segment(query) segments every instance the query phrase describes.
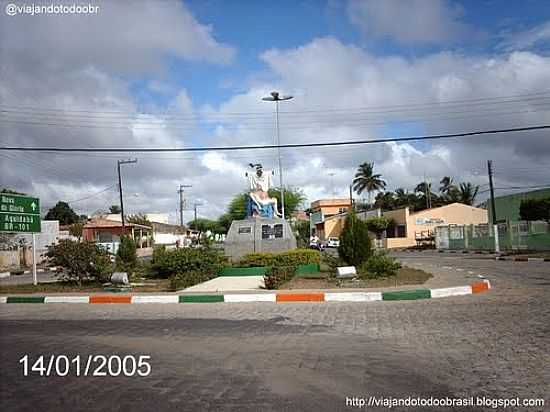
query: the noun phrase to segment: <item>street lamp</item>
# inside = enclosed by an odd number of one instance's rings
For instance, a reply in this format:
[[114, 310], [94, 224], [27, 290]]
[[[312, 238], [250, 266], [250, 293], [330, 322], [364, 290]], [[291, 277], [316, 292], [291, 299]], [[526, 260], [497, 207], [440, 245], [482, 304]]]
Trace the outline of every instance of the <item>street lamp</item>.
[[117, 161], [117, 165], [119, 188], [120, 203], [121, 213], [121, 219], [123, 230], [125, 227], [124, 207], [123, 200], [122, 184], [121, 173], [121, 168], [120, 168], [122, 164], [128, 164], [137, 163], [137, 159], [131, 159], [127, 160], [119, 160]]
[[274, 101], [276, 108], [276, 132], [278, 151], [278, 164], [280, 181], [281, 199], [282, 218], [285, 219], [285, 207], [284, 194], [283, 179], [281, 158], [280, 143], [279, 118], [279, 101], [284, 101], [291, 100], [294, 96], [280, 96], [278, 92], [274, 91], [269, 94], [272, 96], [263, 97], [262, 100], [265, 101]]

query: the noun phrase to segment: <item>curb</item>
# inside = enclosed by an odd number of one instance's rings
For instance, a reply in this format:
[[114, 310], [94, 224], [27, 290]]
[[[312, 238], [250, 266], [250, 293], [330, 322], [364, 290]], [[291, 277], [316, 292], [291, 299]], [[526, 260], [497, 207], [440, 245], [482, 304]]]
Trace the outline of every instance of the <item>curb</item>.
[[219, 295], [215, 294], [191, 295], [102, 295], [80, 296], [0, 296], [0, 303], [75, 303], [98, 304], [136, 304], [159, 303], [223, 303], [268, 302], [276, 303], [293, 302], [361, 302], [411, 300], [429, 299], [482, 293], [491, 289], [490, 282], [485, 279], [465, 286], [431, 289], [423, 289], [382, 292], [313, 292], [295, 293], [289, 292], [250, 294], [231, 293]]
[[550, 258], [538, 258], [532, 257], [534, 258], [524, 257], [510, 257], [498, 256], [494, 258], [496, 259], [494, 260], [501, 261], [506, 261], [527, 262], [550, 262]]

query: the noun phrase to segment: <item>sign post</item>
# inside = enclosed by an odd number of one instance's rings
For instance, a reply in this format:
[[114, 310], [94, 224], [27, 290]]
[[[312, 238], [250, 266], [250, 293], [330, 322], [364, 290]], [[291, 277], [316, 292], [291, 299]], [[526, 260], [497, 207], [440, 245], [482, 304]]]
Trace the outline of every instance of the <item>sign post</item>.
[[19, 233], [32, 233], [32, 252], [33, 260], [32, 264], [33, 272], [33, 283], [37, 286], [36, 259], [36, 246], [35, 233], [41, 233], [40, 203], [38, 198], [12, 194], [2, 193], [0, 196], [0, 232]]

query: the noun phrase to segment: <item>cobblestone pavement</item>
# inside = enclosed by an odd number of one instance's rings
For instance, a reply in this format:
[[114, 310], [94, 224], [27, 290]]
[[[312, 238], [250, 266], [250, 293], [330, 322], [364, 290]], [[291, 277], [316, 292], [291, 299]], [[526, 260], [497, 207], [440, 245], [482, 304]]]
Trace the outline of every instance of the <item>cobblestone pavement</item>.
[[[461, 256], [451, 257], [425, 253], [398, 255], [407, 264], [427, 270], [476, 277], [481, 274], [489, 278], [494, 288], [486, 294], [420, 301], [357, 303], [219, 304], [78, 305], [62, 304], [38, 305], [1, 305], [0, 310], [0, 406], [3, 411], [39, 409], [44, 410], [248, 410], [252, 411], [351, 410], [357, 409], [346, 405], [346, 397], [389, 396], [447, 396], [451, 397], [484, 396], [491, 398], [545, 398], [548, 406], [550, 389], [550, 264], [495, 261]], [[86, 356], [90, 354], [151, 355], [152, 372], [149, 377], [24, 377], [18, 360], [27, 353], [33, 360], [39, 355], [61, 354]], [[391, 408], [395, 410], [440, 410], [436, 408]], [[441, 410], [484, 410], [480, 408], [447, 408]]]

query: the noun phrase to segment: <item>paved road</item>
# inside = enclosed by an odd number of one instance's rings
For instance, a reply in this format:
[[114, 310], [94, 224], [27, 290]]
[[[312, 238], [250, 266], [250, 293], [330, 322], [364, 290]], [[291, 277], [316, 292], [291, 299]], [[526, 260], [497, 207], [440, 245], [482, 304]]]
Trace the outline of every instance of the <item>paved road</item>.
[[[397, 397], [418, 396], [484, 396], [492, 398], [545, 398], [549, 403], [550, 325], [550, 265], [546, 263], [498, 262], [485, 259], [419, 253], [402, 255], [401, 259], [414, 266], [450, 272], [461, 270], [484, 275], [492, 281], [494, 289], [488, 294], [421, 301], [354, 303], [128, 305], [2, 305], [0, 311], [0, 406], [2, 410], [139, 410], [230, 410], [247, 411], [356, 410], [346, 404], [346, 397], [389, 396]], [[90, 354], [152, 355], [152, 374], [148, 377], [24, 377], [18, 361], [25, 353], [34, 358], [41, 354], [61, 354], [86, 356]], [[489, 408], [447, 408], [442, 410], [496, 410]], [[392, 410], [441, 410], [437, 408], [393, 408]]]

